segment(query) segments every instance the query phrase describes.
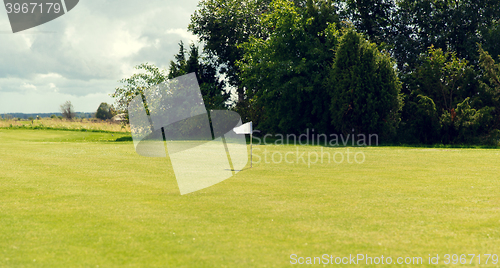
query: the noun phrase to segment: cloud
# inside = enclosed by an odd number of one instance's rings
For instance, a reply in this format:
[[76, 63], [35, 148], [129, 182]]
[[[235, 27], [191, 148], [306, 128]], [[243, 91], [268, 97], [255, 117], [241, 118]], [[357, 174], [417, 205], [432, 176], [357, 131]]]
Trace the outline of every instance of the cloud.
[[36, 86], [32, 85], [34, 84], [28, 84], [30, 83], [23, 82], [23, 85], [22, 83], [21, 88], [32, 90], [36, 90], [35, 91], [37, 90]]
[[[197, 0], [171, 1], [152, 0], [148, 1], [130, 0], [115, 1], [111, 0], [83, 0], [71, 11], [59, 18], [30, 30], [12, 34], [6, 12], [0, 12], [0, 59], [0, 99], [10, 98], [8, 102], [0, 101], [0, 112], [7, 112], [15, 108], [17, 112], [32, 110], [34, 106], [44, 110], [54, 110], [70, 96], [80, 99], [88, 97], [94, 99], [99, 95], [109, 102], [108, 94], [113, 92], [115, 87], [120, 85], [118, 80], [131, 75], [134, 71], [133, 67], [144, 62], [152, 63], [165, 69], [178, 51], [178, 44], [182, 39], [186, 44], [197, 39], [187, 31], [191, 14], [196, 10]], [[45, 109], [42, 104], [31, 106], [38, 99], [47, 99], [44, 94], [52, 99], [44, 104], [53, 106]]]
[[183, 38], [183, 39], [196, 40], [197, 40], [197, 37], [188, 32], [186, 29], [178, 28], [174, 29], [169, 29], [166, 31], [164, 32], [167, 34], [175, 34]]
[[102, 93], [110, 94], [118, 84], [116, 81], [103, 79], [78, 80], [70, 79], [59, 74], [53, 73], [47, 74], [36, 74], [32, 79], [27, 79], [14, 77], [4, 78], [0, 78], [0, 94], [8, 92], [17, 92], [25, 94], [34, 93], [40, 94], [58, 92], [78, 97], [91, 94]]

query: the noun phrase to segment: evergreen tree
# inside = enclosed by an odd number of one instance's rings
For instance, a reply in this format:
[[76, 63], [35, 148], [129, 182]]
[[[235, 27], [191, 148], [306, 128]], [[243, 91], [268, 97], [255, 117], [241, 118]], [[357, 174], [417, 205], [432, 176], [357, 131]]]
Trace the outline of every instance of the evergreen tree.
[[197, 78], [203, 98], [207, 110], [220, 109], [227, 109], [229, 105], [228, 102], [230, 95], [225, 89], [225, 83], [221, 80], [213, 63], [213, 59], [209, 57], [201, 58], [198, 47], [193, 44], [190, 45], [188, 54], [186, 52], [182, 40], [179, 44], [179, 52], [175, 56], [175, 61], [171, 61], [168, 76], [169, 80], [170, 79], [186, 74], [194, 72]]
[[330, 81], [331, 107], [332, 123], [336, 130], [345, 134], [350, 133], [374, 133], [387, 138], [395, 134], [400, 118], [400, 112], [402, 104], [400, 93], [400, 84], [393, 62], [388, 55], [380, 53], [374, 44], [367, 41], [352, 29], [348, 29], [346, 33], [341, 38], [331, 73]]

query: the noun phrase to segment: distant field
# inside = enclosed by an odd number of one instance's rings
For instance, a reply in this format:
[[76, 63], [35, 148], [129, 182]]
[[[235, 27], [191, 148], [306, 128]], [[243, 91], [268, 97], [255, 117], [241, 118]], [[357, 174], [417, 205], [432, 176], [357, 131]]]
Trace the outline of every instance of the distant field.
[[115, 132], [130, 132], [130, 127], [127, 125], [123, 125], [118, 122], [105, 121], [84, 119], [78, 119], [70, 120], [54, 118], [44, 118], [40, 120], [0, 120], [0, 128], [18, 127], [27, 128], [51, 128], [58, 129], [81, 130], [99, 130]]
[[[364, 253], [371, 257], [391, 257], [394, 263], [398, 257], [422, 257], [424, 267], [453, 267], [458, 265], [444, 265], [444, 254], [500, 254], [500, 149], [436, 149], [397, 147], [343, 148], [323, 148], [315, 146], [254, 146], [254, 164], [229, 179], [206, 189], [181, 196], [168, 158], [149, 158], [136, 155], [132, 142], [115, 142], [116, 139], [131, 134], [19, 129], [0, 129], [0, 267], [290, 267], [292, 253], [299, 257], [315, 257], [325, 254], [342, 257]], [[338, 156], [337, 162], [307, 163], [307, 156], [320, 152]], [[340, 155], [348, 150], [365, 155], [363, 163], [340, 161]], [[493, 267], [491, 258], [485, 266], [486, 257], [482, 255], [480, 266], [476, 256], [469, 266], [471, 256], [467, 256], [467, 266]], [[428, 265], [428, 255], [440, 256], [439, 265]], [[305, 161], [297, 161], [295, 153], [304, 154]], [[277, 159], [287, 154], [289, 163]], [[414, 267], [418, 265], [395, 265], [399, 267]], [[305, 266], [324, 267], [318, 264]]]

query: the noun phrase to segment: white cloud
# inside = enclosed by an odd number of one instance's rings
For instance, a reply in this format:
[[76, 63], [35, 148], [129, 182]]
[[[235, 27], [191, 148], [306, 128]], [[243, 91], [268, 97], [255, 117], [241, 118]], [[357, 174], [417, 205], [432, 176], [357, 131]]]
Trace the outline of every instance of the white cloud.
[[21, 88], [31, 90], [35, 90], [36, 92], [37, 88], [35, 85], [24, 82], [23, 84], [22, 82]]
[[49, 73], [45, 74], [37, 74], [37, 76], [35, 77], [42, 79], [58, 79], [62, 78], [62, 75], [61, 75], [57, 73]]
[[197, 37], [189, 32], [185, 29], [179, 28], [175, 28], [177, 29], [169, 29], [164, 33], [169, 34], [175, 34], [186, 40], [190, 40], [194, 42], [197, 42]]
[[77, 103], [81, 100], [90, 101], [91, 105], [81, 101], [82, 110], [77, 110], [90, 112], [95, 110], [94, 106], [103, 101], [112, 102], [108, 95], [119, 85], [118, 80], [127, 77], [136, 72], [132, 67], [146, 61], [163, 68], [168, 66], [169, 62], [178, 51], [178, 41], [183, 40], [186, 44], [197, 39], [186, 30], [192, 14], [196, 8], [198, 0], [175, 1], [171, 0], [152, 0], [148, 1], [130, 0], [115, 1], [111, 0], [83, 0], [67, 14], [50, 22], [12, 35], [6, 12], [0, 12], [0, 59], [0, 112], [32, 112], [57, 111], [60, 104], [73, 97]]

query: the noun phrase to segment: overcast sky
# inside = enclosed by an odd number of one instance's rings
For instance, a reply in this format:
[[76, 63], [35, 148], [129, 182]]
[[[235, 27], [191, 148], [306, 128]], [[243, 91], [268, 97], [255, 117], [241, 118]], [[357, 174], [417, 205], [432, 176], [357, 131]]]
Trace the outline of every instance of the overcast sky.
[[16, 33], [12, 33], [5, 7], [0, 12], [0, 114], [16, 112], [29, 113], [44, 113], [59, 112], [59, 106], [67, 100], [71, 101], [77, 112], [94, 112], [101, 102], [113, 103], [115, 101], [109, 96], [119, 84], [118, 80], [129, 76], [135, 72], [133, 66], [146, 62], [153, 63], [159, 67], [166, 68], [179, 49], [178, 44], [181, 39], [187, 44], [197, 39], [187, 31], [191, 15], [197, 8], [198, 0], [80, 0], [79, 4], [67, 14], [40, 26]]

